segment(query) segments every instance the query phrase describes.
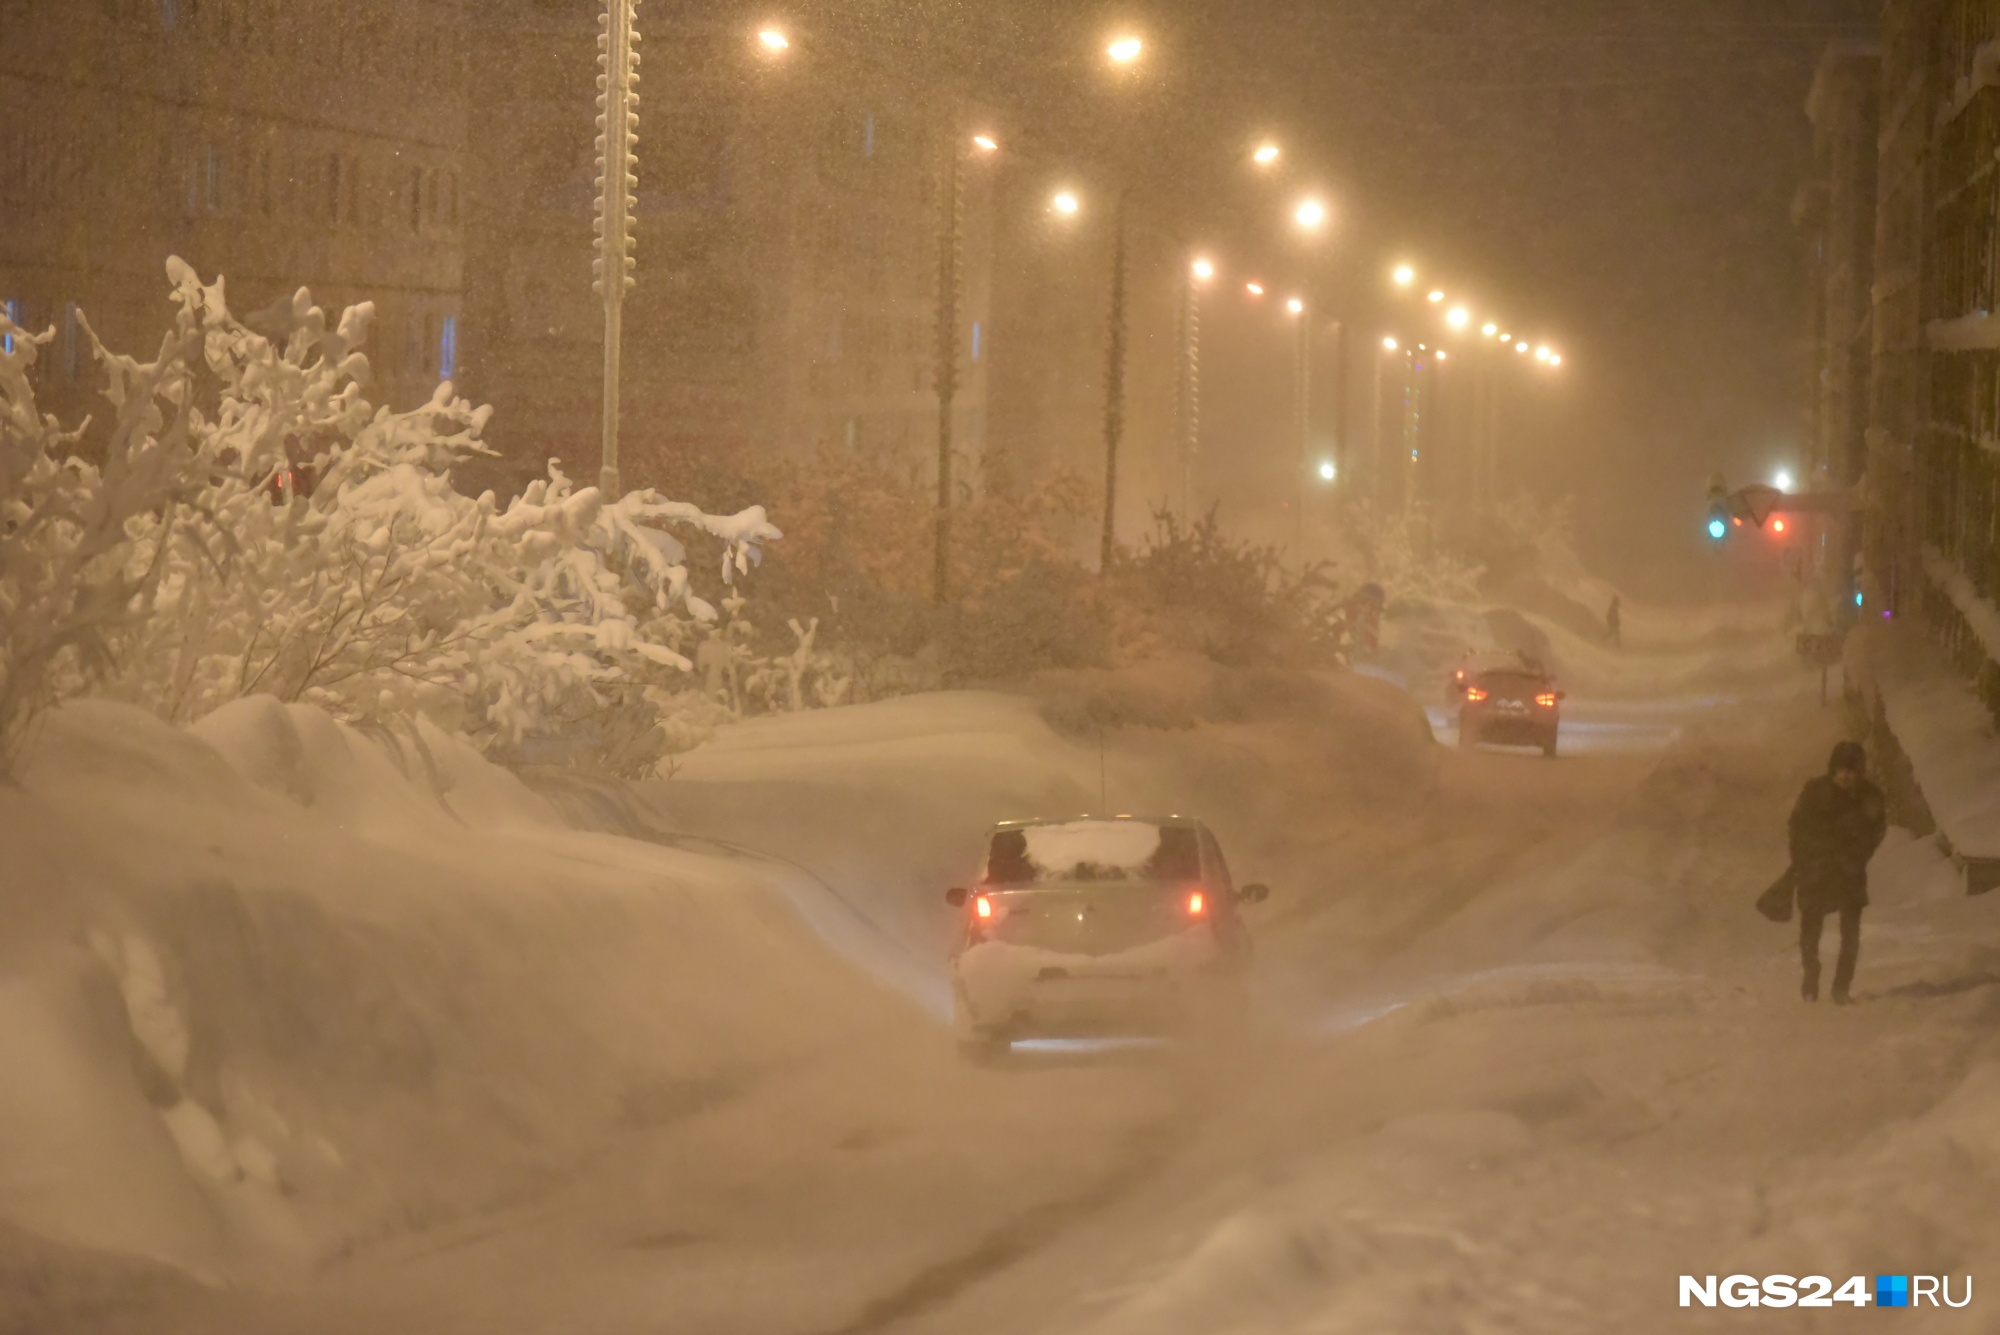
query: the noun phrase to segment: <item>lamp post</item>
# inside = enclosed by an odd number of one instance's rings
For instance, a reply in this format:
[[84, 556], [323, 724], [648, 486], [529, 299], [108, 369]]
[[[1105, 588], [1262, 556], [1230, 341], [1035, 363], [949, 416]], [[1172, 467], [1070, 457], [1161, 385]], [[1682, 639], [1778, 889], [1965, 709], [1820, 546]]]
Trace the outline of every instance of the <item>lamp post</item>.
[[1118, 475], [1118, 454], [1124, 427], [1124, 384], [1126, 341], [1127, 217], [1129, 187], [1121, 187], [1115, 207], [1112, 282], [1108, 323], [1106, 392], [1103, 425], [1106, 463], [1105, 498], [1100, 547], [1100, 572], [1108, 572], [1115, 552], [1115, 515]]
[[997, 142], [985, 133], [969, 137], [955, 131], [946, 146], [939, 232], [935, 374], [938, 409], [937, 496], [934, 524], [933, 602], [941, 607], [949, 598], [949, 569], [953, 501], [954, 407], [959, 369], [959, 304], [962, 293], [961, 263], [963, 220], [962, 169], [969, 147], [982, 154], [997, 150]]
[[1185, 520], [1192, 521], [1193, 476], [1199, 447], [1199, 341], [1200, 287], [1215, 275], [1213, 263], [1204, 258], [1197, 258], [1190, 263], [1184, 273], [1179, 324], [1180, 346], [1177, 410], [1182, 470], [1182, 515]]
[[600, 17], [597, 136], [596, 258], [594, 262], [594, 289], [604, 301], [603, 406], [600, 488], [608, 501], [620, 495], [618, 456], [619, 402], [623, 296], [633, 285], [635, 230], [633, 199], [636, 188], [637, 95], [638, 69], [636, 11], [639, 0], [605, 0], [605, 11]]

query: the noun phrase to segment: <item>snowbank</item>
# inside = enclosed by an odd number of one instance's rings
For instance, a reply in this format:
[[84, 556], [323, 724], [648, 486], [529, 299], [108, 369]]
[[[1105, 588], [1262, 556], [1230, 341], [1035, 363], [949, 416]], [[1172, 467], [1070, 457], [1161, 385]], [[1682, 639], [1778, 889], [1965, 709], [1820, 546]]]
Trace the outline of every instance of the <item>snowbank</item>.
[[1856, 686], [1879, 705], [1909, 763], [1930, 812], [1956, 852], [1965, 857], [2000, 858], [2000, 738], [1995, 738], [1992, 717], [1974, 694], [1913, 627], [1870, 626], [1852, 637], [1848, 654], [1849, 670]]
[[142, 1257], [210, 1278], [296, 1269], [400, 1231], [470, 1216], [657, 1117], [747, 1087], [771, 1072], [804, 1070], [863, 1033], [922, 1031], [918, 1015], [827, 951], [793, 908], [820, 893], [809, 881], [759, 860], [655, 846], [564, 829], [548, 801], [440, 734], [369, 738], [312, 710], [249, 699], [184, 732], [123, 705], [76, 703], [50, 716], [18, 788], [0, 788], [0, 1207], [0, 1222], [67, 1246]]

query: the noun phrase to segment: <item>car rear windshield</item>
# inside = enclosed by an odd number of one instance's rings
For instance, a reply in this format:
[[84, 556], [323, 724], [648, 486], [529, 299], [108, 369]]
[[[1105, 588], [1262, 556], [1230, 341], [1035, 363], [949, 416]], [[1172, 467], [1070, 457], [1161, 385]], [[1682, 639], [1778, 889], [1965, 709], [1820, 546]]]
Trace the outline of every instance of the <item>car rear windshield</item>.
[[1477, 684], [1490, 691], [1501, 692], [1524, 693], [1542, 690], [1548, 686], [1549, 680], [1546, 676], [1514, 671], [1490, 671], [1479, 674]]
[[1199, 880], [1201, 873], [1198, 830], [1191, 826], [1162, 825], [1144, 821], [1081, 820], [1067, 823], [1021, 827], [994, 832], [989, 845], [986, 882], [999, 886], [1024, 886], [1058, 881], [1171, 882]]

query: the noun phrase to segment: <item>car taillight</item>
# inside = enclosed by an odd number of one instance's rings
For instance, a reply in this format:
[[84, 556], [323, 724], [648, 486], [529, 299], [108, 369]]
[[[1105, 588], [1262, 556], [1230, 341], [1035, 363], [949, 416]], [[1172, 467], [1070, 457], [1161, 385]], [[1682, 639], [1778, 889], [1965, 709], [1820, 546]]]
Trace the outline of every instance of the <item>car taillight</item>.
[[1204, 890], [1195, 890], [1189, 893], [1186, 902], [1186, 910], [1189, 916], [1195, 918], [1200, 918], [1206, 916], [1207, 902]]
[[981, 894], [975, 897], [974, 904], [974, 913], [977, 919], [984, 921], [992, 921], [995, 912], [993, 904], [989, 896]]
[[1469, 687], [1466, 692], [1466, 699], [1470, 702], [1482, 702], [1488, 698], [1486, 690], [1475, 687]]
[[1556, 703], [1555, 693], [1545, 692], [1536, 695], [1535, 700], [1537, 705], [1543, 707], [1553, 707]]

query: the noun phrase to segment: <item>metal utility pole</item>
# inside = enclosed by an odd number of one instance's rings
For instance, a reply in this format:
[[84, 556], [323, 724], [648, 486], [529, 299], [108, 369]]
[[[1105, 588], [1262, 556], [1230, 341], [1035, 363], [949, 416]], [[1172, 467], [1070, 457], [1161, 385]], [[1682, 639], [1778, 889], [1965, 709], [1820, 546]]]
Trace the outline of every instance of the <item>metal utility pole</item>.
[[1295, 500], [1295, 550], [1302, 564], [1304, 560], [1305, 513], [1310, 469], [1311, 372], [1311, 306], [1302, 302], [1296, 314], [1297, 323], [1295, 383], [1295, 426], [1298, 453], [1295, 468], [1296, 495]]
[[1189, 523], [1193, 522], [1192, 489], [1199, 442], [1199, 273], [1194, 263], [1184, 268], [1180, 322], [1180, 348], [1177, 411], [1182, 469], [1182, 518]]
[[1124, 425], [1124, 384], [1126, 340], [1127, 192], [1121, 188], [1116, 208], [1111, 301], [1110, 305], [1104, 431], [1106, 451], [1105, 503], [1100, 548], [1100, 572], [1108, 572], [1115, 552], [1115, 523], [1118, 452]]
[[634, 284], [636, 162], [638, 83], [636, 11], [639, 0], [605, 0], [605, 12], [600, 15], [597, 136], [596, 258], [593, 265], [594, 288], [604, 299], [603, 429], [600, 486], [607, 501], [617, 498], [621, 493], [618, 463], [619, 394], [623, 296]]
[[958, 347], [958, 310], [961, 293], [960, 254], [963, 219], [961, 172], [963, 149], [956, 132], [946, 148], [945, 181], [940, 222], [936, 334], [936, 381], [938, 405], [937, 493], [934, 542], [933, 602], [943, 606], [949, 595], [949, 571], [953, 492], [953, 415], [959, 368]]

